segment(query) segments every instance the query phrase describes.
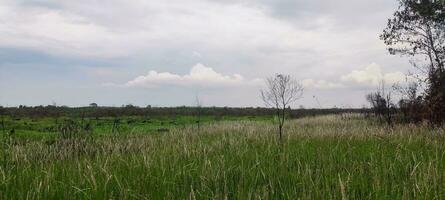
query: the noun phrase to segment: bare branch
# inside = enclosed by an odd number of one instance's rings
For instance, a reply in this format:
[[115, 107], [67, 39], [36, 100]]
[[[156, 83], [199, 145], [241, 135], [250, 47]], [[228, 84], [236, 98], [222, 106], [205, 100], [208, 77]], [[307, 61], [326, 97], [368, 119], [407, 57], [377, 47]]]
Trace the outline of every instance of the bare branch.
[[269, 77], [266, 81], [267, 89], [265, 90], [261, 90], [261, 95], [262, 99], [266, 106], [276, 108], [276, 113], [278, 120], [279, 124], [279, 135], [281, 141], [282, 133], [282, 128], [284, 124], [285, 118], [285, 112], [287, 108], [294, 102], [302, 97], [303, 93], [303, 87], [301, 83], [294, 79], [289, 75], [278, 74], [273, 77]]

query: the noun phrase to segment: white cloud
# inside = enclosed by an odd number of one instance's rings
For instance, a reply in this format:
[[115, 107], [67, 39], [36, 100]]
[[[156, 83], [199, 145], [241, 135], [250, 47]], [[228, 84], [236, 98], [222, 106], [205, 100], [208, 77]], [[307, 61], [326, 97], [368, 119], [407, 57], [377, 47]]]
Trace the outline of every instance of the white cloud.
[[16, 7], [10, 5], [10, 7], [4, 5], [0, 10], [0, 46], [5, 47], [21, 48], [37, 50], [48, 53], [63, 55], [101, 56], [109, 57], [119, 55], [126, 53], [121, 49], [117, 48], [106, 48], [113, 46], [117, 43], [118, 35], [110, 30], [106, 27], [97, 24], [82, 16], [60, 11], [40, 8], [36, 9]]
[[103, 77], [105, 78], [114, 77], [120, 74], [114, 70], [104, 67], [99, 67], [97, 68], [96, 68], [88, 70], [87, 71], [88, 74], [94, 77]]
[[[165, 2], [159, 1], [134, 1], [123, 3], [127, 1], [113, 1], [107, 2], [106, 10], [102, 4], [82, 0], [73, 2], [65, 1], [47, 1], [51, 6], [37, 6], [33, 4], [29, 6], [22, 6], [27, 3], [10, 1], [0, 6], [0, 46], [30, 48], [49, 53], [101, 57], [115, 57], [132, 55], [142, 50], [162, 48], [181, 48], [185, 46], [201, 46], [226, 50], [241, 49], [254, 50], [259, 48], [266, 49], [280, 49], [293, 47], [297, 44], [302, 45], [306, 38], [312, 36], [310, 31], [297, 30], [291, 24], [269, 17], [262, 8], [246, 6], [242, 4], [222, 5], [218, 3], [201, 0], [195, 0], [185, 3], [181, 0]], [[118, 17], [111, 13], [119, 13]]]
[[198, 58], [202, 58], [202, 54], [200, 52], [194, 51], [193, 50], [192, 55]]
[[[306, 29], [286, 21], [269, 15], [266, 8], [252, 4], [237, 3], [222, 5], [221, 3], [203, 0], [191, 0], [186, 3], [182, 0], [162, 1], [108, 1], [106, 6], [101, 3], [84, 0], [74, 1], [61, 1], [49, 0], [38, 3], [23, 2], [19, 1], [10, 1], [0, 6], [0, 46], [30, 48], [53, 54], [57, 54], [102, 57], [123, 57], [133, 55], [145, 50], [182, 49], [186, 47], [196, 47], [197, 49], [214, 50], [221, 52], [247, 52], [251, 55], [258, 51], [274, 52], [270, 55], [281, 54], [297, 53], [303, 49], [318, 52], [325, 54], [333, 51], [337, 52], [344, 46], [362, 46], [363, 37], [368, 36], [367, 31], [356, 31], [341, 33], [333, 31], [333, 22], [326, 20], [327, 16], [314, 16], [313, 20], [314, 28]], [[50, 6], [41, 6], [46, 4]]]
[[168, 72], [164, 72], [150, 71], [147, 75], [138, 77], [124, 84], [124, 86], [129, 87], [153, 87], [169, 85], [174, 86], [188, 86], [211, 87], [222, 87], [245, 86], [259, 86], [263, 81], [259, 79], [247, 80], [242, 76], [238, 74], [228, 75], [224, 75], [215, 71], [211, 68], [198, 63], [194, 66], [190, 70], [189, 74], [184, 75], [180, 75]]
[[339, 83], [336, 83], [324, 80], [305, 79], [302, 82], [302, 85], [306, 88], [323, 89], [328, 89], [341, 88], [345, 86]]
[[375, 63], [372, 63], [368, 65], [362, 70], [355, 70], [348, 74], [341, 76], [341, 80], [352, 84], [358, 84], [370, 86], [375, 86], [382, 82], [383, 81], [387, 84], [392, 84], [405, 81], [407, 77], [404, 73], [400, 72], [396, 72], [384, 73], [381, 66]]
[[306, 79], [302, 81], [303, 86], [308, 88], [321, 89], [347, 88], [353, 88], [358, 86], [363, 87], [371, 87], [376, 86], [382, 82], [383, 80], [385, 84], [403, 83], [407, 81], [411, 81], [415, 80], [411, 77], [407, 76], [403, 73], [398, 71], [394, 72], [384, 73], [381, 66], [375, 63], [372, 63], [359, 70], [354, 70], [347, 74], [340, 77], [340, 80], [336, 81]]

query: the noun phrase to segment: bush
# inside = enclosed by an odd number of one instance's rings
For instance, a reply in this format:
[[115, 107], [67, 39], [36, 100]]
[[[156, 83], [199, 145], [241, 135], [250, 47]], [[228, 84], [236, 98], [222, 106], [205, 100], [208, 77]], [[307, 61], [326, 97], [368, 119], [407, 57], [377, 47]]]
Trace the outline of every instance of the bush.
[[92, 136], [93, 128], [90, 122], [82, 123], [84, 122], [77, 122], [73, 120], [69, 119], [67, 119], [62, 122], [64, 123], [59, 124], [57, 129], [59, 134], [62, 139], [80, 138]]

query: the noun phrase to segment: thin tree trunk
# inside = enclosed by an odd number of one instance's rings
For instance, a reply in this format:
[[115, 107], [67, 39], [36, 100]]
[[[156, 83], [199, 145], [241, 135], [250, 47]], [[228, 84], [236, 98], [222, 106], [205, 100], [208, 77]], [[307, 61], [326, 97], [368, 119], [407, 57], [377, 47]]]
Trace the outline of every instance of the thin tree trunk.
[[4, 135], [6, 135], [5, 126], [4, 120], [4, 116], [2, 114], [2, 130]]
[[276, 110], [276, 114], [278, 121], [278, 129], [279, 127], [278, 131], [278, 135], [280, 142], [281, 140], [281, 119], [279, 107], [277, 105]]
[[3, 167], [5, 170], [7, 166], [6, 159], [7, 155], [6, 154], [6, 148], [7, 148], [5, 139], [6, 135], [4, 119], [4, 117], [2, 114], [2, 132], [3, 130], [2, 140], [3, 140], [1, 145], [2, 147], [2, 155], [3, 153], [2, 159]]

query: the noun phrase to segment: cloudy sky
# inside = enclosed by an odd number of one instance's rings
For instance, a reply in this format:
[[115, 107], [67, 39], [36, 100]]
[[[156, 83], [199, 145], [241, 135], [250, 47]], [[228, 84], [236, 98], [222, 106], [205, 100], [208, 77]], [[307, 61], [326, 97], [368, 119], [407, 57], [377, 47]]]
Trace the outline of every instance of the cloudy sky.
[[365, 94], [375, 88], [382, 78], [388, 84], [404, 80], [405, 75], [411, 68], [407, 58], [389, 55], [378, 36], [397, 7], [397, 0], [321, 0], [317, 1], [289, 0], [120, 0], [0, 0], [0, 105], [6, 106], [27, 105], [48, 105], [54, 102], [59, 105], [80, 106], [95, 102], [101, 105], [120, 105], [125, 104], [163, 106], [193, 105], [197, 95], [206, 106], [263, 106], [259, 94], [266, 78], [277, 73], [289, 74], [300, 80], [305, 87], [304, 97], [293, 106], [316, 107], [360, 107], [365, 104]]

